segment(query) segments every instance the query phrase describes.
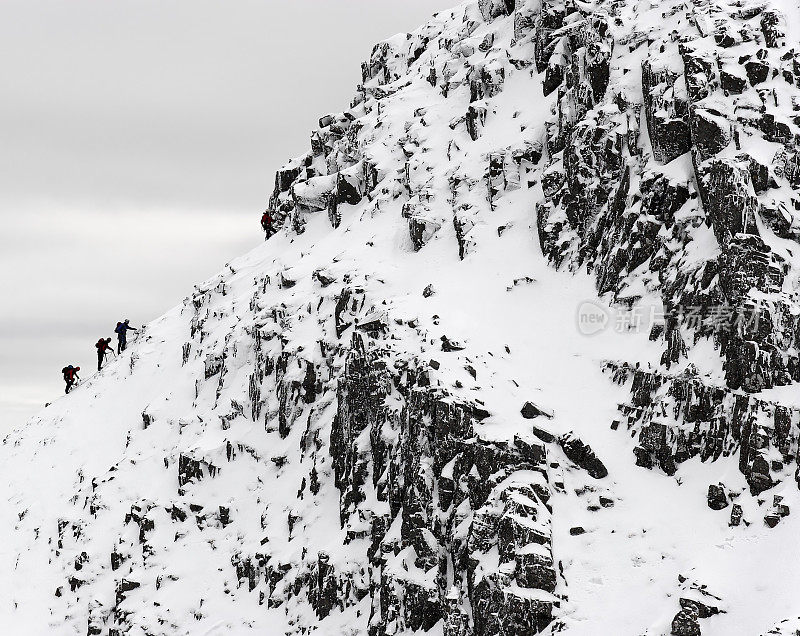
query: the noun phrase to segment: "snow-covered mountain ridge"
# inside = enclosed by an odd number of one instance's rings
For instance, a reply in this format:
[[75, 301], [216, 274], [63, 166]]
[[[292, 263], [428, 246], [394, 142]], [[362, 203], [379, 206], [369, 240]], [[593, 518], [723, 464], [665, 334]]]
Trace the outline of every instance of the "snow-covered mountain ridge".
[[[119, 359], [3, 440], [0, 625], [19, 634], [402, 634], [420, 631], [447, 636], [542, 633], [649, 635], [797, 634], [800, 575], [790, 557], [797, 528], [797, 458], [800, 429], [797, 277], [800, 53], [793, 48], [800, 9], [752, 2], [553, 2], [480, 0], [437, 15], [416, 31], [376, 45], [349, 111], [323, 116], [307, 153], [279, 170], [270, 204], [282, 228], [276, 236], [201, 285], [178, 307], [151, 324]], [[585, 337], [585, 307], [606, 319], [598, 333]], [[645, 314], [656, 319], [639, 330], [631, 319]]]

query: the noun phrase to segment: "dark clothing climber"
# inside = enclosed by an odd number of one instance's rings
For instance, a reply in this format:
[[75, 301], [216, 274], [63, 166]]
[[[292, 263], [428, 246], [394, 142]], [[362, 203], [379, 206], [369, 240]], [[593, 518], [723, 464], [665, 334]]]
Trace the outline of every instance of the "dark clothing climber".
[[65, 393], [69, 393], [69, 392], [75, 383], [75, 381], [79, 379], [77, 372], [80, 371], [80, 367], [74, 367], [73, 365], [69, 365], [61, 370], [66, 384]]
[[276, 228], [274, 226], [274, 220], [269, 210], [264, 212], [261, 218], [261, 226], [265, 233], [265, 238], [268, 239], [277, 232]]
[[98, 371], [100, 371], [101, 367], [106, 355], [110, 352], [114, 352], [111, 346], [110, 347], [111, 338], [100, 338], [96, 344], [98, 360]]
[[118, 322], [115, 331], [118, 337], [118, 344], [117, 353], [121, 353], [125, 350], [127, 343], [127, 331], [129, 330], [138, 331], [138, 329], [129, 325], [129, 320], [125, 318], [124, 322]]

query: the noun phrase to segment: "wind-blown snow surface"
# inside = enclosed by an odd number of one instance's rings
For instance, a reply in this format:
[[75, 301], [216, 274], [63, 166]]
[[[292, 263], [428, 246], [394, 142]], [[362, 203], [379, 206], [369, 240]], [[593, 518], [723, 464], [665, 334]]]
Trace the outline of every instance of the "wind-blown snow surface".
[[[409, 632], [414, 618], [393, 611], [432, 615], [429, 634], [479, 633], [479, 612], [504, 612], [473, 601], [479, 580], [506, 581], [503, 596], [553, 608], [553, 615], [535, 628], [574, 635], [660, 635], [672, 632], [683, 598], [722, 611], [701, 619], [703, 635], [759, 635], [799, 613], [800, 574], [793, 559], [799, 517], [790, 514], [771, 530], [760, 522], [729, 528], [728, 516], [707, 506], [706, 487], [723, 482], [731, 493], [748, 487], [735, 456], [726, 453], [714, 463], [688, 458], [672, 476], [634, 465], [634, 436], [610, 427], [631, 390], [602, 371], [606, 359], [658, 369], [663, 346], [645, 333], [607, 330], [588, 338], [578, 331], [577, 310], [586, 300], [601, 304], [592, 275], [552, 269], [538, 241], [536, 208], [542, 201], [543, 139], [558, 95], [542, 96], [543, 77], [531, 65], [534, 43], [520, 36], [520, 11], [534, 17], [538, 8], [483, 2], [442, 13], [412, 37], [398, 36], [386, 45], [385, 67], [365, 70], [365, 89], [348, 115], [329, 118], [313, 152], [287, 166], [307, 178], [276, 191], [274, 204], [290, 199], [283, 231], [196, 288], [184, 303], [147, 326], [126, 352], [4, 440], [0, 492], [0, 626], [14, 634], [212, 634], [269, 633], [373, 634]], [[547, 461], [493, 478], [466, 469], [459, 486], [468, 490], [449, 508], [428, 502], [430, 545], [440, 546], [439, 564], [427, 569], [405, 512], [395, 510], [392, 479], [377, 468], [381, 447], [393, 456], [387, 474], [414, 459], [438, 501], [455, 459], [440, 470], [428, 445], [409, 458], [411, 393], [429, 390], [472, 411], [472, 444], [542, 444], [519, 412], [527, 400], [553, 413], [537, 433], [575, 436], [590, 446], [609, 471], [603, 478], [572, 463], [556, 441], [541, 445]], [[517, 547], [517, 569], [537, 550], [557, 574], [551, 584], [522, 585], [494, 540], [470, 553], [465, 566], [454, 555], [474, 549], [484, 497], [473, 494], [483, 479], [499, 494], [530, 483], [542, 542]], [[373, 365], [387, 368], [386, 393], [353, 397], [353, 374], [363, 347]], [[491, 194], [490, 154], [519, 149], [514, 177]], [[792, 510], [798, 489], [779, 485], [760, 497], [740, 496], [745, 519], [758, 520], [763, 499], [778, 493]], [[488, 95], [472, 100], [487, 112], [463, 116], [470, 103], [470, 73], [480, 61]], [[356, 428], [358, 401], [378, 400], [383, 425]], [[339, 474], [345, 456], [368, 474], [353, 491]], [[716, 241], [697, 230], [698, 259], [715, 257]], [[719, 376], [719, 355], [712, 349], [697, 358]], [[692, 171], [685, 156], [669, 166], [681, 178]], [[399, 600], [389, 599], [390, 580], [402, 582]], [[408, 474], [398, 506], [410, 507]], [[411, 594], [420, 588], [431, 593], [429, 606]], [[460, 608], [443, 612], [440, 595]], [[493, 633], [526, 634], [511, 625]], [[347, 178], [359, 193], [347, 201]], [[466, 616], [461, 632], [452, 616]]]

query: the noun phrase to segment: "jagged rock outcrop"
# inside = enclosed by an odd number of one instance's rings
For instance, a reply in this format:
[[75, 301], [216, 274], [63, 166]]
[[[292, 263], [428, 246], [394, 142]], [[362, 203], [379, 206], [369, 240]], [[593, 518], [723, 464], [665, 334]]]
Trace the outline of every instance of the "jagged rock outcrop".
[[[800, 437], [800, 410], [709, 384], [699, 377], [685, 374], [669, 376], [612, 364], [605, 365], [616, 383], [631, 383], [631, 402], [620, 406], [620, 412], [627, 429], [638, 438], [638, 445], [634, 448], [637, 464], [647, 468], [658, 467], [668, 474], [674, 474], [681, 463], [698, 455], [704, 462], [730, 456], [737, 456], [739, 469], [746, 478], [752, 493], [758, 494], [787, 479], [797, 479], [797, 469], [791, 471], [792, 465], [797, 463], [798, 441]], [[718, 493], [715, 486], [709, 486], [709, 503], [724, 501], [724, 493]]]
[[[544, 201], [539, 204], [539, 231], [543, 249], [554, 264], [587, 265], [597, 273], [597, 289], [619, 301], [634, 302], [645, 291], [660, 296], [665, 311], [679, 322], [660, 331], [665, 347], [664, 360], [674, 363], [686, 356], [686, 346], [673, 342], [677, 327], [714, 337], [726, 358], [727, 386], [753, 391], [789, 383], [795, 361], [794, 294], [782, 291], [788, 265], [771, 237], [792, 237], [798, 206], [796, 192], [781, 169], [796, 144], [794, 125], [780, 115], [799, 98], [795, 69], [784, 62], [795, 58], [782, 36], [784, 20], [779, 12], [760, 5], [742, 11], [721, 3], [700, 7], [673, 6], [662, 11], [663, 29], [641, 33], [627, 8], [616, 4], [610, 12], [618, 21], [617, 39], [635, 49], [648, 44], [641, 70], [626, 66], [625, 56], [618, 57], [604, 101], [584, 104], [586, 110], [557, 108], [548, 130], [549, 164], [543, 179]], [[693, 165], [683, 182], [660, 167], [686, 154]], [[572, 82], [560, 85], [560, 103], [581, 86], [591, 86], [592, 74], [585, 68]], [[701, 326], [687, 314], [711, 315], [720, 304], [737, 320], [711, 320]], [[548, 65], [555, 67], [571, 55], [569, 47], [555, 48]], [[644, 103], [633, 101], [637, 83], [628, 79], [639, 70]], [[768, 156], [750, 154], [758, 143], [777, 144]], [[570, 15], [577, 25], [592, 20], [576, 7]], [[671, 37], [669, 29], [687, 19], [690, 27], [679, 29], [681, 38]], [[700, 243], [708, 246], [700, 259], [688, 257]], [[646, 125], [650, 145], [642, 145], [639, 132]], [[747, 330], [747, 322], [759, 322], [760, 330]], [[713, 43], [709, 41], [712, 21], [715, 26]], [[715, 241], [705, 234], [710, 225]], [[769, 80], [770, 89], [758, 88]]]

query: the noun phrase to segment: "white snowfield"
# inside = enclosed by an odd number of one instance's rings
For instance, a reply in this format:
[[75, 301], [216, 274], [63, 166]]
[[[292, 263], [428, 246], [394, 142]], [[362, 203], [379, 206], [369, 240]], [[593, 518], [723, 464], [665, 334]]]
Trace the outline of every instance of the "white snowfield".
[[[722, 611], [701, 621], [703, 636], [800, 634], [800, 623], [768, 631], [800, 613], [800, 573], [795, 556], [800, 521], [797, 485], [787, 481], [755, 498], [745, 492], [738, 500], [749, 523], [730, 528], [729, 513], [709, 509], [707, 487], [723, 481], [731, 492], [747, 490], [735, 456], [682, 462], [674, 476], [636, 466], [631, 433], [610, 428], [631, 386], [614, 384], [601, 365], [608, 359], [657, 369], [663, 348], [643, 331], [606, 328], [589, 337], [579, 330], [579, 307], [588, 302], [607, 308], [590, 273], [559, 271], [546, 262], [539, 244], [536, 215], [547, 158], [517, 161], [516, 176], [490, 195], [489, 154], [540, 149], [559, 94], [542, 95], [543, 74], [514, 60], [533, 58], [533, 41], [515, 39], [515, 12], [485, 20], [478, 5], [467, 3], [435, 17], [411, 37], [403, 34], [388, 42], [393, 52], [426, 40], [422, 51], [387, 58], [393, 76], [371, 79], [345, 134], [308, 160], [318, 176], [297, 186], [297, 206], [277, 235], [200, 285], [184, 302], [144, 328], [124, 353], [6, 437], [0, 450], [0, 634], [330, 634], [367, 635], [372, 615], [369, 520], [352, 517], [342, 526], [331, 452], [331, 432], [339, 401], [337, 393], [354, 333], [389, 361], [436, 361], [429, 378], [456, 400], [480, 405], [490, 414], [475, 424], [475, 436], [483, 440], [537, 439], [519, 411], [528, 400], [554, 415], [532, 422], [556, 436], [572, 431], [602, 459], [609, 475], [597, 480], [569, 461], [557, 444], [547, 444], [546, 487], [550, 489], [552, 559], [558, 572], [555, 591], [518, 588], [516, 593], [555, 603], [553, 620], [542, 632], [587, 636], [659, 636], [669, 634], [682, 598], [695, 598]], [[366, 159], [378, 169], [378, 184], [356, 204], [339, 203], [335, 229], [326, 211], [336, 172]], [[363, 595], [350, 593], [322, 619], [304, 591], [321, 555]], [[469, 71], [479, 64], [490, 74], [502, 68], [501, 91], [477, 101], [487, 109], [479, 137], [473, 141], [464, 120], [470, 101]], [[641, 73], [622, 74], [622, 67], [640, 65], [638, 54], [621, 45], [614, 47], [611, 79], [640, 87]], [[672, 371], [678, 373], [691, 361], [719, 378], [719, 353], [701, 344]], [[631, 2], [628, 17], [658, 31], [659, 3]], [[402, 549], [385, 570], [431, 584]], [[776, 493], [793, 512], [770, 530], [760, 520]], [[390, 507], [369, 485], [359, 509], [385, 514]], [[664, 169], [690, 180], [691, 162], [684, 158]], [[409, 230], [409, 216], [424, 225], [423, 245], [415, 245]], [[385, 409], [401, 412], [402, 396], [391, 386]], [[482, 556], [481, 568], [498, 567], [496, 549]], [[510, 478], [533, 483], [541, 474], [521, 471]], [[401, 533], [398, 515], [385, 540]], [[448, 634], [441, 619], [428, 634]], [[458, 346], [444, 352], [442, 336]], [[518, 1], [516, 12], [538, 8]], [[386, 428], [387, 440], [401, 432]]]

